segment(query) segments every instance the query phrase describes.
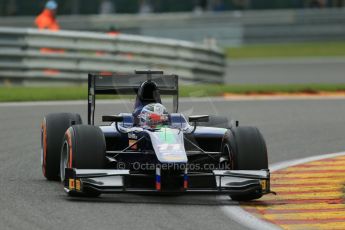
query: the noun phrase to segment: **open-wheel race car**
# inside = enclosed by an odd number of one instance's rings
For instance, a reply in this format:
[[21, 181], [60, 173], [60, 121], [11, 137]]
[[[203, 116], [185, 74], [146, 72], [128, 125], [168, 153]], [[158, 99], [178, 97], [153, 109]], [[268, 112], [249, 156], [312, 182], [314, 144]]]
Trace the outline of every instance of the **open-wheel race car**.
[[[237, 121], [229, 120], [225, 117], [202, 115], [197, 115], [186, 117], [178, 111], [178, 75], [165, 75], [160, 71], [136, 71], [135, 74], [88, 74], [88, 124], [82, 124], [81, 115], [72, 113], [60, 113], [48, 114], [42, 122], [41, 149], [43, 174], [49, 180], [61, 180], [67, 193], [72, 196], [86, 196], [91, 197], [98, 196], [103, 193], [176, 194], [223, 194], [228, 195], [234, 200], [248, 200], [257, 199], [270, 192], [270, 175], [268, 167], [267, 151], [264, 139], [258, 129], [254, 127], [241, 127]], [[137, 95], [133, 112], [102, 116], [102, 121], [109, 124], [95, 127], [95, 97], [100, 94], [115, 95]], [[170, 114], [162, 103], [161, 95], [173, 97], [172, 110]]]

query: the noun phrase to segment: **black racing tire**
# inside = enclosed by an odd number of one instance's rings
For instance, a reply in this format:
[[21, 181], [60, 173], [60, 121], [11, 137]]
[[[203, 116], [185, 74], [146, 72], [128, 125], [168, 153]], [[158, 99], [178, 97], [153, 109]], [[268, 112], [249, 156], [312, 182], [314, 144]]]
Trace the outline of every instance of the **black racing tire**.
[[43, 120], [41, 127], [41, 161], [42, 171], [45, 178], [49, 180], [59, 180], [60, 164], [60, 152], [63, 139], [64, 135], [66, 131], [71, 125], [76, 124], [82, 124], [82, 120], [79, 114], [71, 113], [56, 113], [52, 114], [48, 114]]
[[[65, 134], [64, 139], [61, 150], [60, 174], [60, 178], [63, 183], [65, 179], [65, 168], [90, 169], [104, 169], [106, 164], [105, 151], [106, 153], [106, 144], [104, 135], [102, 131], [99, 127], [95, 126], [87, 125], [74, 125], [67, 130]], [[91, 190], [84, 191], [82, 193], [71, 191], [68, 194], [72, 196], [79, 196], [96, 197], [100, 195], [99, 191]]]
[[[230, 160], [231, 168], [235, 170], [264, 170], [268, 169], [268, 164], [267, 149], [265, 141], [262, 135], [259, 130], [255, 127], [235, 127], [230, 130], [227, 134], [223, 146], [223, 151], [228, 150]], [[263, 195], [254, 193], [256, 194], [236, 195], [231, 195], [232, 200], [243, 201], [247, 201], [255, 199], [259, 199]]]
[[213, 127], [220, 128], [224, 128], [228, 129], [235, 126], [235, 121], [231, 120], [229, 122], [229, 119], [227, 117], [223, 116], [209, 116], [209, 122], [204, 122], [196, 123], [201, 126]]

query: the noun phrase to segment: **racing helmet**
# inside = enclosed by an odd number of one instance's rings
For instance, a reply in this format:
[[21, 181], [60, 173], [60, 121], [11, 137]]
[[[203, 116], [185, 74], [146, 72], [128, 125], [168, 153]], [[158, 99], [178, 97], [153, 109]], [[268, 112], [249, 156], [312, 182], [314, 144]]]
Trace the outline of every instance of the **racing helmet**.
[[139, 125], [144, 128], [158, 128], [163, 125], [167, 123], [168, 119], [168, 113], [166, 109], [162, 104], [158, 103], [152, 103], [143, 107], [139, 115], [138, 116], [139, 121]]
[[57, 10], [58, 6], [57, 2], [54, 0], [50, 0], [46, 2], [45, 7], [46, 9], [53, 10]]

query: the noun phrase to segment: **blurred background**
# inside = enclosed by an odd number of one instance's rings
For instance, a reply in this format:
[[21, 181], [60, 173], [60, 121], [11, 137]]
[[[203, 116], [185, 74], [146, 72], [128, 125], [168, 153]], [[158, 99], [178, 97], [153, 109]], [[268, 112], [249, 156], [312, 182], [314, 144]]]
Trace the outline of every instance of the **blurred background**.
[[160, 69], [180, 75], [182, 83], [191, 85], [195, 83], [218, 84], [211, 96], [218, 96], [224, 93], [237, 93], [283, 91], [293, 91], [297, 88], [303, 91], [334, 90], [343, 90], [345, 81], [345, 0], [273, 0], [265, 1], [243, 0], [82, 0], [62, 0], [56, 1], [34, 0], [0, 0], [0, 83], [5, 86], [67, 85], [85, 83], [88, 72], [131, 72], [135, 69]]
[[[344, 0], [270, 0], [266, 1], [244, 0], [129, 0], [58, 0], [59, 8], [58, 13], [61, 15], [77, 15], [82, 14], [86, 15], [95, 14], [125, 14], [148, 13], [160, 13], [183, 12], [215, 12], [241, 10], [257, 10], [280, 9], [322, 8], [339, 7], [344, 7]], [[44, 6], [46, 1], [42, 0], [33, 0], [29, 1], [21, 0], [0, 0], [1, 11], [0, 14], [4, 16], [12, 16], [37, 15]]]

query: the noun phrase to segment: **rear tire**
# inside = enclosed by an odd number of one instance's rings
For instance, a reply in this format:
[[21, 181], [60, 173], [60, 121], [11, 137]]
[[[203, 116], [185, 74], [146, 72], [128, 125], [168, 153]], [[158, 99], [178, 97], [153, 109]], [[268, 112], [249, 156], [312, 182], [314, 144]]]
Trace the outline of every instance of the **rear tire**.
[[[76, 125], [69, 128], [66, 132], [61, 150], [61, 156], [60, 169], [61, 181], [65, 181], [65, 168], [90, 169], [105, 169], [105, 158], [106, 146], [105, 139], [104, 135], [102, 131], [99, 127], [88, 125]], [[93, 190], [85, 191], [82, 193], [71, 191], [70, 190], [69, 195], [74, 196], [81, 196], [96, 197], [101, 194], [97, 191]]]
[[[228, 147], [231, 161], [231, 168], [235, 170], [257, 170], [268, 169], [268, 164], [267, 149], [264, 138], [258, 129], [254, 127], [236, 127], [230, 130], [227, 134], [223, 149]], [[255, 199], [259, 199], [263, 195], [254, 193], [256, 194], [236, 195], [231, 195], [232, 200], [243, 201], [247, 201]]]
[[48, 114], [44, 119], [41, 126], [41, 162], [43, 174], [48, 180], [59, 180], [60, 156], [60, 152], [63, 139], [64, 135], [66, 131], [71, 125], [76, 124], [82, 124], [82, 120], [79, 114], [67, 113], [57, 113], [55, 114]]

